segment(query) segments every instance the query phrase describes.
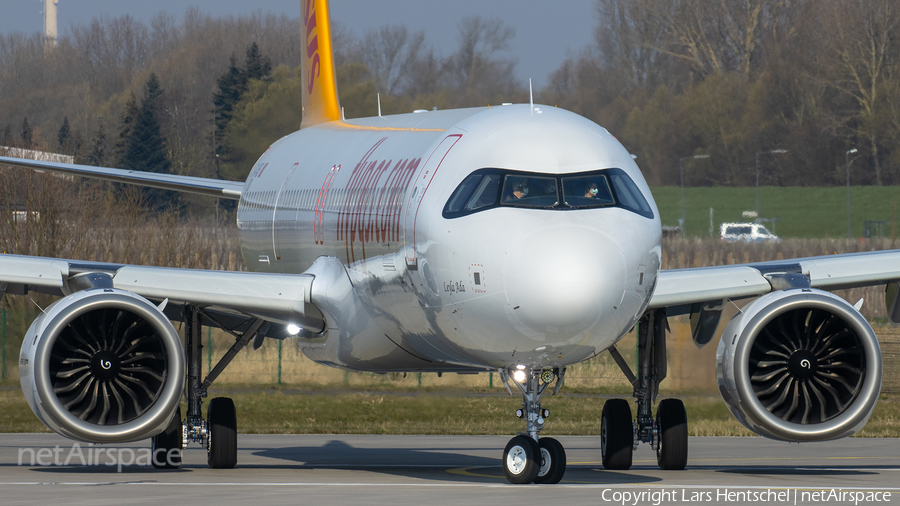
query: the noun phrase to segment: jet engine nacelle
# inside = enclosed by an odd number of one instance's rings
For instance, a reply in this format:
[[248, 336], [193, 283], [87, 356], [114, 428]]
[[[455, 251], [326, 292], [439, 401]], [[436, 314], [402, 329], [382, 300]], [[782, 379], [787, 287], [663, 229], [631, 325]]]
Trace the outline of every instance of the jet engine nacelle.
[[156, 306], [139, 295], [113, 288], [96, 288], [73, 293], [53, 303], [34, 321], [23, 340], [19, 367], [21, 386], [26, 399], [38, 418], [57, 433], [76, 440], [105, 443], [134, 441], [153, 436], [163, 431], [176, 411], [184, 386], [185, 364], [183, 346], [173, 325]]
[[717, 370], [719, 390], [734, 416], [751, 431], [773, 439], [798, 442], [836, 439], [851, 435], [863, 427], [871, 414], [880, 392], [882, 377], [882, 364], [879, 344], [871, 327], [855, 308], [831, 293], [813, 289], [791, 289], [767, 294], [750, 303], [730, 321], [721, 337], [717, 352]]

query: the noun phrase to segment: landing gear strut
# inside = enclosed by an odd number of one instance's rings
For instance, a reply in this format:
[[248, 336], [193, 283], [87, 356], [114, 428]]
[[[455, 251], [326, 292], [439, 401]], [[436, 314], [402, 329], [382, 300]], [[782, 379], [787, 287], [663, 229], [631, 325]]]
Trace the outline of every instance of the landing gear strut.
[[608, 469], [625, 470], [631, 467], [632, 453], [640, 443], [649, 443], [656, 453], [659, 467], [666, 470], [680, 470], [685, 468], [687, 462], [688, 444], [687, 418], [683, 403], [677, 399], [666, 399], [660, 402], [654, 418], [651, 406], [657, 397], [659, 384], [667, 375], [666, 351], [666, 315], [664, 309], [649, 310], [640, 320], [638, 327], [638, 377], [634, 375], [627, 363], [613, 345], [608, 351], [634, 387], [633, 395], [637, 404], [637, 416], [632, 424], [629, 404], [624, 399], [611, 399], [604, 405], [601, 422], [601, 447], [603, 466]]
[[[152, 439], [152, 448], [154, 456], [158, 453], [162, 456], [171, 454], [177, 457], [153, 459], [153, 466], [159, 468], [178, 468], [181, 463], [181, 450], [192, 442], [198, 443], [208, 451], [208, 464], [215, 469], [234, 468], [237, 462], [237, 427], [235, 406], [230, 398], [215, 398], [210, 401], [206, 420], [202, 415], [202, 399], [207, 397], [208, 388], [230, 363], [240, 350], [259, 334], [265, 322], [258, 319], [250, 321], [249, 327], [240, 334], [218, 323], [213, 316], [194, 306], [186, 305], [184, 309], [185, 335], [188, 367], [185, 394], [187, 405], [187, 415], [182, 422], [180, 406], [166, 430]], [[200, 379], [202, 370], [202, 335], [201, 315], [236, 337], [235, 342], [201, 383]]]
[[509, 392], [508, 385], [510, 378], [523, 394], [522, 408], [516, 410], [516, 415], [526, 420], [526, 432], [511, 439], [504, 450], [502, 462], [507, 479], [514, 484], [536, 483], [543, 484], [554, 484], [559, 482], [565, 472], [566, 464], [566, 455], [562, 446], [557, 440], [550, 438], [539, 438], [539, 433], [544, 427], [545, 418], [549, 415], [549, 410], [541, 408], [540, 399], [545, 389], [556, 380], [556, 385], [552, 393], [556, 394], [562, 385], [565, 371], [536, 369], [528, 371], [523, 369], [511, 370], [501, 369], [500, 374]]

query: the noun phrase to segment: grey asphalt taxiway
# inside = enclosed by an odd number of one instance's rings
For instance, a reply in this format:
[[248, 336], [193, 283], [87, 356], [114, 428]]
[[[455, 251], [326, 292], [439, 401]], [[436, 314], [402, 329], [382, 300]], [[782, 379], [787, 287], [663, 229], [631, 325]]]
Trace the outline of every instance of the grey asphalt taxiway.
[[552, 504], [560, 501], [575, 504], [900, 504], [900, 439], [850, 438], [832, 442], [804, 444], [779, 443], [760, 438], [691, 438], [688, 468], [683, 471], [660, 471], [650, 448], [643, 444], [634, 455], [634, 466], [628, 471], [607, 471], [600, 465], [599, 437], [563, 436], [558, 438], [566, 449], [569, 464], [562, 482], [556, 485], [508, 485], [499, 461], [508, 436], [240, 435], [237, 469], [213, 470], [206, 466], [206, 452], [195, 445], [187, 449], [181, 469], [161, 472], [141, 463], [141, 452], [149, 448], [148, 442], [99, 446], [77, 445], [59, 436], [46, 434], [1, 434], [0, 439], [0, 504], [217, 504], [262, 504], [326, 502], [340, 504]]

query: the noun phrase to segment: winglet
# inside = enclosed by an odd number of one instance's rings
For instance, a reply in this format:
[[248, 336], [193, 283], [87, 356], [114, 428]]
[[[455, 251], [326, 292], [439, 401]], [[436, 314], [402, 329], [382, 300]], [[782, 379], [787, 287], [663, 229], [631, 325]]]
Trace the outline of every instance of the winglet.
[[301, 71], [304, 81], [302, 104], [303, 110], [301, 129], [321, 123], [341, 120], [341, 108], [339, 104], [333, 55], [328, 5], [327, 0], [301, 0], [301, 7], [305, 24], [305, 40], [306, 54], [301, 63]]

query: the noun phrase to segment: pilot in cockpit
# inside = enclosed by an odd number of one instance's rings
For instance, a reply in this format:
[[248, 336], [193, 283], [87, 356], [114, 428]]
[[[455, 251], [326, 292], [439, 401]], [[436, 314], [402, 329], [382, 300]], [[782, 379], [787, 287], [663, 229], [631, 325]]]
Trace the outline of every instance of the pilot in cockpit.
[[506, 200], [515, 200], [523, 198], [527, 193], [526, 189], [523, 184], [515, 184], [513, 187], [513, 192], [508, 196], [507, 196]]

